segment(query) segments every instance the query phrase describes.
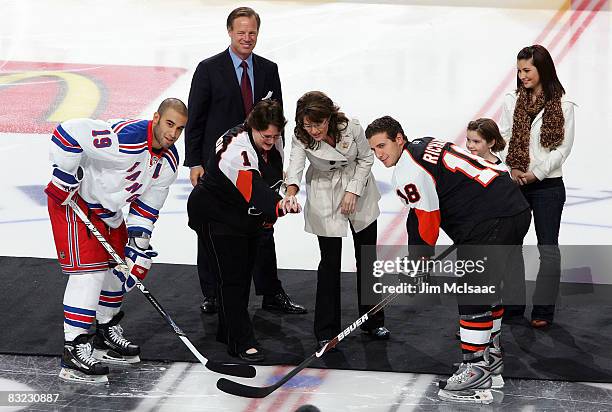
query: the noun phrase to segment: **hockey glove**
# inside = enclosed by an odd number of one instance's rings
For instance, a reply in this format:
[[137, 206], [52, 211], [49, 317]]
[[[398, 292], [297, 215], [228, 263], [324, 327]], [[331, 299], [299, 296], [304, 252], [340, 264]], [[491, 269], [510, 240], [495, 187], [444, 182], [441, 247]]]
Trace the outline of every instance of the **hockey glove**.
[[49, 197], [59, 205], [67, 205], [74, 195], [76, 194], [81, 182], [83, 178], [83, 169], [79, 166], [77, 170], [76, 177], [57, 168], [54, 168], [52, 179], [48, 184], [44, 191]]
[[130, 237], [125, 249], [126, 262], [128, 267], [128, 272], [124, 284], [124, 290], [127, 292], [131, 290], [135, 285], [137, 281], [142, 281], [146, 276], [152, 264], [152, 258], [158, 255], [148, 244], [148, 239], [142, 238]]
[[[128, 292], [135, 286], [136, 282], [136, 278], [126, 273], [128, 269], [124, 266], [118, 266], [112, 269], [113, 274], [122, 282], [122, 290], [124, 293]], [[128, 278], [130, 280], [128, 283]]]

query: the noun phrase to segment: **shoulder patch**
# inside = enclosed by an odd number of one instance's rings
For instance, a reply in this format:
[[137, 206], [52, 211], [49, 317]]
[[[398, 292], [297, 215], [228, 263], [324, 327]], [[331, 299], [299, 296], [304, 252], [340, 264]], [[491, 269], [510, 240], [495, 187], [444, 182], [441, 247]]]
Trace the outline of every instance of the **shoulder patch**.
[[83, 152], [83, 150], [76, 139], [73, 138], [60, 124], [56, 128], [53, 133], [52, 137], [52, 141], [59, 147], [63, 150], [69, 152], [75, 153], [79, 153]]
[[144, 152], [147, 148], [148, 127], [149, 121], [136, 119], [137, 120], [129, 120], [121, 121], [112, 125], [113, 132], [117, 134], [119, 143], [119, 151], [123, 153], [134, 154], [138, 154]]

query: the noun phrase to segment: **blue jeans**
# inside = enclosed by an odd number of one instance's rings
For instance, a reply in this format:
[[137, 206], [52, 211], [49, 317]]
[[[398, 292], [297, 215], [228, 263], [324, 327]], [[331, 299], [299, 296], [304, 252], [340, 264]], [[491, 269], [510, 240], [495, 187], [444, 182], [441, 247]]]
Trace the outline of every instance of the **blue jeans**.
[[566, 198], [566, 194], [563, 181], [561, 177], [542, 180], [522, 187], [522, 191], [532, 210], [540, 257], [540, 264], [533, 299], [532, 319], [543, 320], [553, 322], [555, 306], [559, 288], [561, 267], [561, 259], [558, 241], [562, 212]]

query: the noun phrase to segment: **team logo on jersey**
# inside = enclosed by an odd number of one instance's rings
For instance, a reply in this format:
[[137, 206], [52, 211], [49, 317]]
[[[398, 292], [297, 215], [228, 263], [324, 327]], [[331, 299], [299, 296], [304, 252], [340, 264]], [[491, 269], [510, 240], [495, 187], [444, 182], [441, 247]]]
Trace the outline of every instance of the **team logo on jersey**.
[[257, 207], [252, 206], [248, 209], [247, 213], [250, 215], [254, 216], [258, 216], [262, 214], [263, 213], [256, 208]]
[[0, 118], [0, 132], [29, 133], [50, 133], [59, 122], [74, 118], [97, 118], [101, 119], [120, 118], [141, 112], [165, 90], [173, 84], [186, 70], [182, 68], [105, 65], [98, 65], [8, 61], [3, 63], [0, 73], [0, 105], [3, 109], [3, 114]]
[[65, 252], [61, 251], [60, 250], [59, 255], [60, 259], [65, 259], [66, 255], [65, 256]]

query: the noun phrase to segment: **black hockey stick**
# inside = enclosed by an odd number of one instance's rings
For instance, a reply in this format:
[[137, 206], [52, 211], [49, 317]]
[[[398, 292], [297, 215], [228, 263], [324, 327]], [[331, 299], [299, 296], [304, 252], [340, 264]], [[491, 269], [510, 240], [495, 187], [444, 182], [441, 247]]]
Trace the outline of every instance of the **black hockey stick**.
[[[304, 369], [313, 362], [335, 347], [338, 343], [365, 322], [368, 318], [381, 310], [403, 292], [397, 292], [388, 295], [366, 313], [335, 337], [321, 349], [307, 358], [287, 374], [275, 383], [269, 386], [259, 387], [246, 385], [224, 378], [220, 378], [217, 383], [217, 388], [226, 393], [238, 396], [250, 398], [264, 398], [276, 390]], [[441, 260], [450, 254], [457, 246], [451, 245], [437, 256], [432, 259], [437, 260]]]
[[[194, 355], [204, 366], [210, 370], [218, 373], [240, 377], [251, 378], [255, 376], [256, 372], [255, 368], [249, 365], [235, 364], [226, 364], [212, 361], [207, 359], [197, 350], [184, 333], [172, 319], [149, 291], [141, 282], [137, 282], [135, 286], [138, 288], [164, 319], [172, 328], [178, 336]], [[127, 268], [127, 264], [117, 253], [74, 200], [70, 200], [69, 205], [90, 231], [97, 239], [111, 256], [117, 264]]]

